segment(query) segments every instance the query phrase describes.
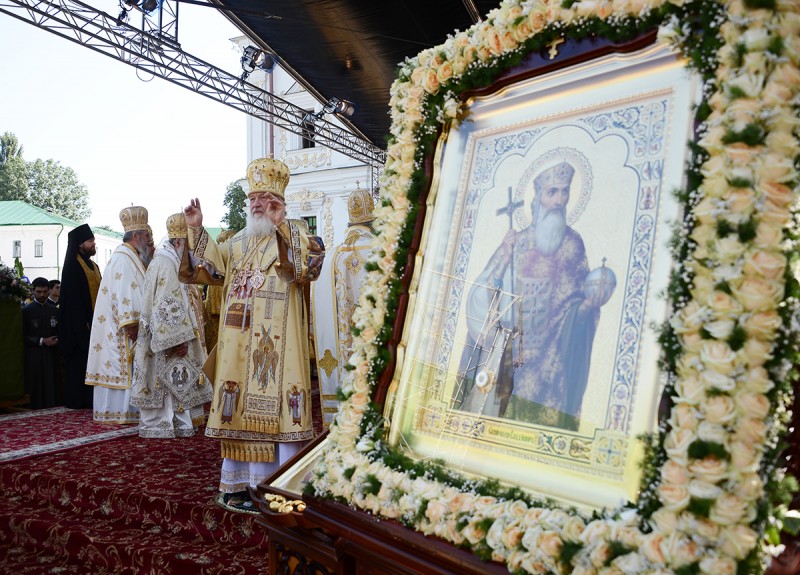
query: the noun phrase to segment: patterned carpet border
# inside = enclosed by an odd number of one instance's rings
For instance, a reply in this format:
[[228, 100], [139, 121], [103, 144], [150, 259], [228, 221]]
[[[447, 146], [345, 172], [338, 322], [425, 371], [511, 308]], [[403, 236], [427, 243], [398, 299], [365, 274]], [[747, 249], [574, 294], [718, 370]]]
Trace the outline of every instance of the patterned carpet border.
[[[90, 410], [73, 410], [62, 407], [0, 415], [0, 432], [4, 437], [0, 444], [0, 463], [19, 460], [43, 454], [51, 453], [138, 434], [138, 426], [111, 426], [92, 422]], [[55, 428], [42, 424], [50, 418]]]

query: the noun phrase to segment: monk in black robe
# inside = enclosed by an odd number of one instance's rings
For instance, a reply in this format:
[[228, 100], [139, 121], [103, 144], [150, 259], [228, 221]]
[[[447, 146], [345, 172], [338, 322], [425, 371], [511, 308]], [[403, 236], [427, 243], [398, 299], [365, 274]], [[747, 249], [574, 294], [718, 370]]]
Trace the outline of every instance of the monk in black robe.
[[82, 224], [68, 233], [68, 244], [62, 273], [59, 326], [59, 345], [64, 365], [64, 406], [76, 409], [93, 407], [93, 388], [84, 384], [85, 380], [93, 312], [101, 277], [98, 266], [89, 258], [96, 253], [94, 235], [88, 224]]
[[57, 329], [58, 323], [58, 309], [47, 303], [49, 288], [47, 279], [39, 277], [32, 281], [33, 301], [23, 308], [24, 366], [26, 392], [30, 398], [30, 407], [34, 409], [53, 407], [60, 404], [60, 372]]

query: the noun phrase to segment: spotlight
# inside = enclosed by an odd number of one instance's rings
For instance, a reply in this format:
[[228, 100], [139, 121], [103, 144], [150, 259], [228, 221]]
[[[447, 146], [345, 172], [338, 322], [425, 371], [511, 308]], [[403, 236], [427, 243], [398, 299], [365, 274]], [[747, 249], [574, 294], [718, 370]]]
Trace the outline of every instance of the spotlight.
[[144, 0], [141, 5], [142, 11], [149, 13], [155, 10], [159, 5], [158, 0]]
[[257, 68], [271, 74], [277, 62], [275, 58], [270, 54], [263, 50], [254, 46], [248, 46], [243, 49], [243, 53], [240, 60], [243, 71], [242, 80], [244, 80]]
[[124, 0], [124, 4], [125, 4], [130, 7], [132, 7], [138, 5], [140, 0]]
[[355, 105], [351, 102], [337, 97], [333, 97], [327, 102], [323, 108], [324, 113], [330, 113], [347, 118], [351, 117], [355, 111]]

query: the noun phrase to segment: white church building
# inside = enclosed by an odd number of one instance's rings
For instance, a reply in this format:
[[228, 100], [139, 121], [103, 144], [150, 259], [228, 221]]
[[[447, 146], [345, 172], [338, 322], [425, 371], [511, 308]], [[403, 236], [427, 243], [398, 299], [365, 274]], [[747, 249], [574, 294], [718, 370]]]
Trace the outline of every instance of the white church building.
[[[21, 201], [0, 201], [0, 263], [13, 268], [16, 258], [20, 260], [24, 269], [24, 275], [30, 280], [40, 276], [49, 280], [61, 278], [65, 252], [68, 244], [68, 233], [81, 223], [47, 211]], [[101, 273], [105, 268], [114, 250], [122, 241], [122, 233], [93, 228], [97, 250], [97, 254], [93, 259], [99, 266]]]

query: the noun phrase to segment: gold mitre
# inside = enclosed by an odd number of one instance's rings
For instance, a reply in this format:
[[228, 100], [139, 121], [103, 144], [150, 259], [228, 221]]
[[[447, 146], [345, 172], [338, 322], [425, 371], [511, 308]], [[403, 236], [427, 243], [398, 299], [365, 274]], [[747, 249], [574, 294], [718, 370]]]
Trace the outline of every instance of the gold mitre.
[[148, 231], [148, 212], [146, 208], [139, 206], [131, 206], [122, 209], [119, 215], [119, 217], [125, 232], [144, 231]]
[[184, 212], [180, 212], [171, 215], [167, 218], [166, 225], [169, 239], [183, 239], [188, 238], [188, 229]]
[[575, 171], [572, 165], [563, 160], [562, 162], [540, 173], [534, 180], [534, 190], [539, 191], [554, 186], [569, 186]]
[[286, 164], [278, 160], [271, 158], [261, 158], [252, 161], [248, 166], [247, 171], [247, 177], [249, 185], [248, 196], [254, 193], [258, 193], [269, 192], [283, 199], [285, 190], [288, 184], [290, 176], [290, 172]]
[[355, 224], [372, 222], [375, 219], [373, 215], [374, 203], [370, 191], [358, 188], [348, 196], [348, 206], [349, 222], [351, 225]]

